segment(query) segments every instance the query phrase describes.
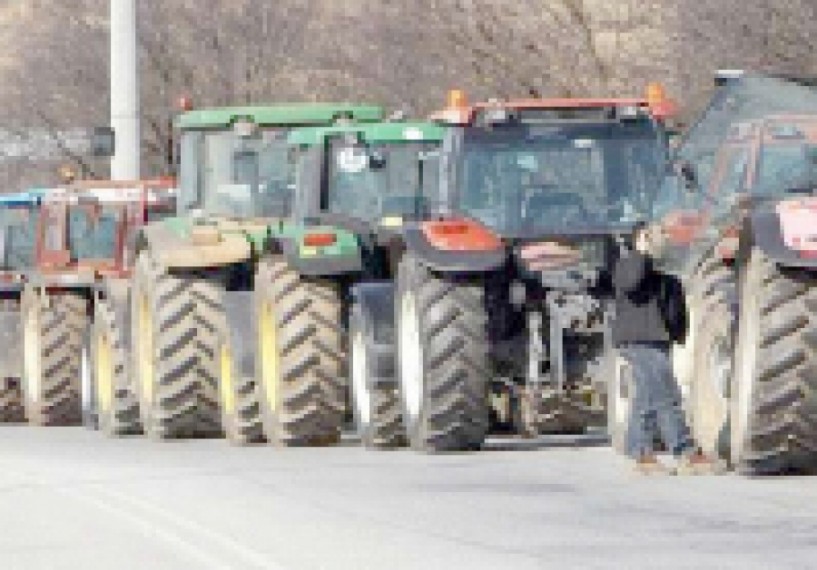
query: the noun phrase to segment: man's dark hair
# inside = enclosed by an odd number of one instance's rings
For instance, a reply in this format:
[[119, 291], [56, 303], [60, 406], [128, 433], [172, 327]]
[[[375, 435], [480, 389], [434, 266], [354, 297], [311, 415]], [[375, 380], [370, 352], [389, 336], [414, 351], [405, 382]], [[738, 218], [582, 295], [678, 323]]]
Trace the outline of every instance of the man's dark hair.
[[640, 234], [648, 230], [648, 224], [644, 221], [638, 221], [633, 226], [631, 234], [632, 243], [634, 246]]

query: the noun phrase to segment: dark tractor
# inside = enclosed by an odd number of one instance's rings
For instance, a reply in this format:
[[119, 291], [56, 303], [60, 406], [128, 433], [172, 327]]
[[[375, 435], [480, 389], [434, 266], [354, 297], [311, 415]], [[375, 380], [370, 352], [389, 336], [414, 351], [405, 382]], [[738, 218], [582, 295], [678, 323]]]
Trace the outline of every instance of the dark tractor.
[[604, 422], [607, 376], [603, 373], [612, 353], [610, 324], [613, 313], [610, 269], [636, 222], [648, 218], [666, 162], [667, 137], [663, 121], [673, 110], [659, 86], [652, 86], [646, 99], [570, 99], [493, 102], [467, 107], [456, 92], [446, 109], [433, 118], [449, 125], [441, 158], [440, 200], [433, 219], [404, 227], [406, 250], [396, 275], [395, 312], [399, 387], [410, 444], [417, 449], [435, 451], [478, 449], [492, 427], [508, 427], [528, 437], [545, 432], [577, 433]]

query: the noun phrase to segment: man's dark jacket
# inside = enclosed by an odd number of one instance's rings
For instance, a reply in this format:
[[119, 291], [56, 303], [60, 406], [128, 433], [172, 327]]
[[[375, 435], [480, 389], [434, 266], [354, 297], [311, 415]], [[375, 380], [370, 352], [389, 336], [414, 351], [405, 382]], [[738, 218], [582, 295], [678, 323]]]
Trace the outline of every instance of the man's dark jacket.
[[656, 271], [650, 258], [641, 253], [632, 251], [620, 258], [615, 265], [613, 273], [613, 281], [616, 299], [616, 316], [613, 323], [613, 341], [617, 346], [629, 343], [659, 343], [684, 342], [687, 330], [687, 316], [684, 293], [680, 281], [669, 275]]

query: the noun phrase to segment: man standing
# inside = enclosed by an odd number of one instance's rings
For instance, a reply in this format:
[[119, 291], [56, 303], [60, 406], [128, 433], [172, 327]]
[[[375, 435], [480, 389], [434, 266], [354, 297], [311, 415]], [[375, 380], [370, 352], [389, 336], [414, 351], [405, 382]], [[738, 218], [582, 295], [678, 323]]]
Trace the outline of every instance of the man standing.
[[680, 394], [671, 366], [670, 350], [673, 342], [683, 342], [687, 331], [687, 318], [684, 294], [679, 282], [672, 277], [656, 270], [649, 254], [649, 234], [645, 224], [638, 224], [633, 231], [634, 250], [624, 252], [614, 267], [613, 277], [616, 299], [616, 317], [613, 323], [613, 340], [622, 356], [629, 361], [632, 371], [634, 394], [631, 403], [627, 447], [628, 454], [636, 460], [637, 469], [643, 473], [660, 473], [668, 471], [657, 459], [654, 447], [654, 428], [658, 427], [665, 446], [678, 460], [678, 472], [712, 472], [716, 464], [699, 453], [692, 443], [680, 404]]

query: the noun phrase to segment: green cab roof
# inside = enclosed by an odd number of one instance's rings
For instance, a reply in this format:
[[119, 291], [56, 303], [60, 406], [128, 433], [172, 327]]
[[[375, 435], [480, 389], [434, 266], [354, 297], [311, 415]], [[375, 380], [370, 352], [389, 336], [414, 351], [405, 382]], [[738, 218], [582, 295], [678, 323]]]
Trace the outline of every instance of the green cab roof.
[[358, 135], [365, 143], [400, 143], [423, 142], [441, 142], [445, 131], [445, 127], [435, 123], [425, 122], [375, 122], [377, 123], [340, 125], [325, 127], [301, 128], [289, 132], [288, 143], [293, 146], [312, 146], [323, 143], [329, 137], [351, 133]]
[[176, 126], [181, 129], [227, 128], [238, 119], [250, 119], [260, 126], [283, 126], [287, 127], [321, 125], [329, 125], [339, 118], [346, 117], [358, 121], [381, 121], [384, 116], [384, 109], [378, 106], [335, 103], [301, 103], [297, 104], [283, 104], [263, 106], [228, 107], [192, 110], [179, 115]]

